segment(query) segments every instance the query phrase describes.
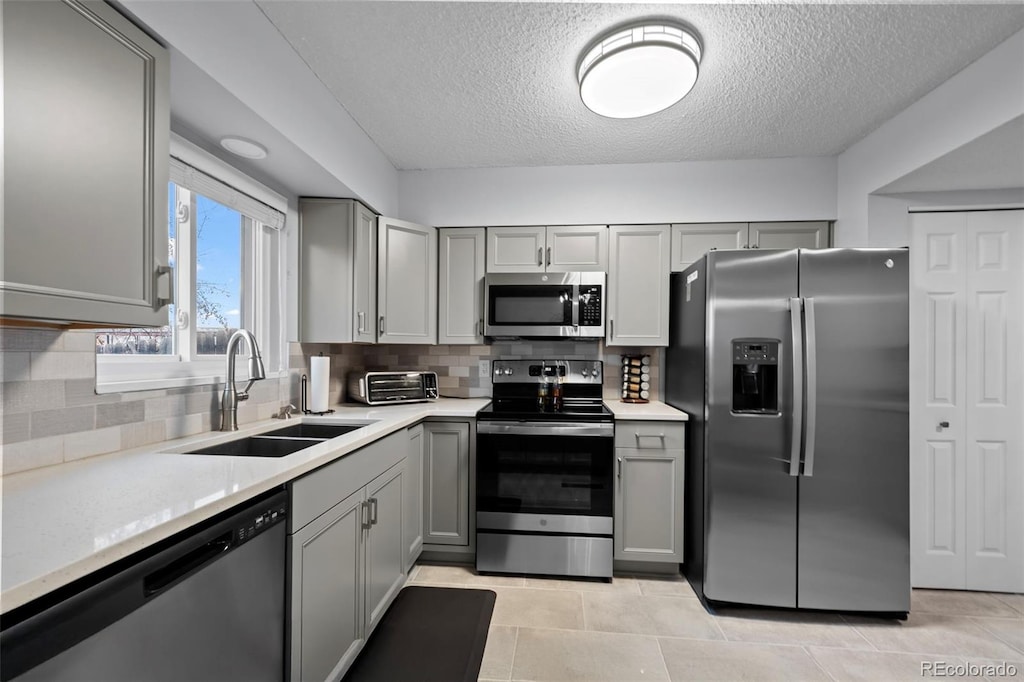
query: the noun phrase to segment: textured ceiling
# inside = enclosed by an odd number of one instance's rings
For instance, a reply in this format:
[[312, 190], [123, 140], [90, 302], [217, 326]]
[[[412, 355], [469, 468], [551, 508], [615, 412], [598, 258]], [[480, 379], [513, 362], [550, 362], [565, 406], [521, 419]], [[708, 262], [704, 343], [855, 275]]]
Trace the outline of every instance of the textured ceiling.
[[[593, 164], [833, 155], [838, 154], [1024, 26], [1024, 5], [830, 5], [663, 5], [600, 3], [336, 2], [256, 0], [266, 16], [398, 169]], [[661, 113], [630, 121], [602, 119], [580, 103], [573, 70], [582, 51], [601, 32], [625, 22], [652, 17], [678, 19], [696, 28], [706, 48], [697, 85], [682, 102]]]

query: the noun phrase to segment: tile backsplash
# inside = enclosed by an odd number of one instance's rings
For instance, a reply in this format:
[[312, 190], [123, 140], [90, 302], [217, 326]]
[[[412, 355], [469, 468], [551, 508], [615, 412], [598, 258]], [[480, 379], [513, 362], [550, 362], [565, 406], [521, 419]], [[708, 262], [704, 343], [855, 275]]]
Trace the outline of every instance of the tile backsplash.
[[[91, 331], [69, 331], [0, 327], [0, 456], [4, 475], [210, 431], [219, 427], [219, 404], [223, 384], [219, 384], [97, 395], [95, 391], [95, 333]], [[239, 404], [238, 421], [242, 424], [268, 418], [297, 393], [297, 371], [289, 376], [256, 382], [250, 391], [250, 399]]]
[[[93, 331], [0, 328], [0, 458], [4, 475], [215, 430], [219, 425], [220, 384], [96, 395], [94, 337]], [[345, 377], [350, 370], [379, 369], [422, 369], [437, 372], [441, 396], [466, 398], [491, 396], [490, 375], [480, 377], [480, 362], [498, 359], [568, 359], [605, 361], [605, 400], [619, 399], [621, 353], [645, 353], [651, 356], [651, 399], [659, 399], [661, 354], [658, 348], [607, 348], [600, 342], [520, 340], [478, 345], [423, 345], [289, 344], [288, 376], [254, 383], [249, 400], [239, 404], [238, 417], [240, 425], [268, 418], [287, 402], [300, 407], [300, 376], [309, 372], [310, 358], [321, 353], [331, 358], [330, 402], [335, 403], [345, 400]]]
[[659, 348], [606, 348], [602, 342], [577, 342], [569, 340], [519, 340], [480, 345], [415, 345], [293, 344], [292, 367], [309, 366], [309, 358], [321, 353], [331, 358], [330, 402], [335, 403], [345, 400], [345, 376], [349, 370], [427, 370], [437, 372], [441, 396], [463, 398], [488, 397], [492, 394], [490, 376], [480, 377], [480, 362], [498, 359], [560, 359], [603, 360], [605, 364], [604, 396], [606, 400], [619, 399], [621, 384], [621, 353], [651, 355], [651, 399], [659, 399], [661, 354]]

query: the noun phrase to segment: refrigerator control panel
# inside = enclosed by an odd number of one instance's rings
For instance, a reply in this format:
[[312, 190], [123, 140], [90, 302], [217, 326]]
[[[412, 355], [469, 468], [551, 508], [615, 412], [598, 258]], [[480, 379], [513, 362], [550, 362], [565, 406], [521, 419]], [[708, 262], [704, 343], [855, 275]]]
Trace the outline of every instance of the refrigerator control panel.
[[733, 343], [733, 356], [734, 362], [741, 362], [765, 364], [777, 364], [778, 352], [778, 342], [766, 340], [735, 340]]

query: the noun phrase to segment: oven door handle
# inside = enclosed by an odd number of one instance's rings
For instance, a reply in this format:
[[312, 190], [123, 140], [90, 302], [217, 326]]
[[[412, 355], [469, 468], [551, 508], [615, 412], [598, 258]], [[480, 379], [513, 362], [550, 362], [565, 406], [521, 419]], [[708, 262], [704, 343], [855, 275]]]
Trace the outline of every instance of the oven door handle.
[[576, 437], [605, 437], [612, 438], [614, 434], [614, 423], [598, 423], [584, 424], [572, 422], [549, 422], [539, 423], [519, 422], [511, 423], [478, 421], [477, 428], [477, 434], [510, 435], [524, 435], [531, 436], [550, 435]]

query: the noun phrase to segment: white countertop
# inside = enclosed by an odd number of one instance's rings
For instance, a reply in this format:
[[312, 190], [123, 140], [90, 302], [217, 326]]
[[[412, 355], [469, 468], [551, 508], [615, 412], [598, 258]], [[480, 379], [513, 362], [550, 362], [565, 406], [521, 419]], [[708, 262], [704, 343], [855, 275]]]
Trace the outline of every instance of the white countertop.
[[302, 417], [301, 422], [316, 423], [376, 420], [371, 425], [281, 458], [208, 456], [174, 454], [298, 423], [300, 419], [260, 421], [232, 433], [210, 433], [2, 477], [2, 566], [0, 570], [0, 611], [6, 612], [312, 470], [402, 428], [431, 417], [473, 417], [490, 399], [441, 399], [435, 402], [381, 407], [338, 405], [334, 414], [321, 417]]
[[605, 405], [613, 413], [616, 420], [646, 420], [669, 421], [688, 421], [688, 415], [683, 412], [660, 401], [651, 401], [647, 403], [627, 403], [613, 399], [604, 401]]

